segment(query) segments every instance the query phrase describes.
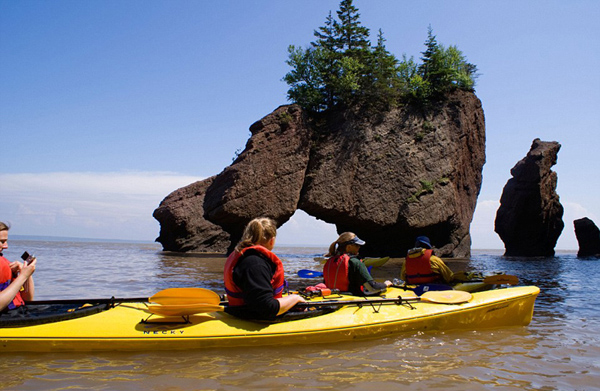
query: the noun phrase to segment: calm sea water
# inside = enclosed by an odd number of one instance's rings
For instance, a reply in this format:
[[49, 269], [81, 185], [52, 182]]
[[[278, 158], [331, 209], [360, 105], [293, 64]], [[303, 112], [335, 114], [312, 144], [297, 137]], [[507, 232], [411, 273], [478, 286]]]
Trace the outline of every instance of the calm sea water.
[[[600, 259], [580, 260], [571, 252], [560, 253], [552, 258], [527, 259], [502, 257], [499, 251], [474, 251], [470, 260], [452, 260], [447, 262], [453, 270], [501, 271], [519, 276], [522, 284], [532, 284], [541, 287], [532, 323], [527, 327], [449, 332], [409, 333], [388, 338], [344, 344], [326, 344], [264, 348], [218, 349], [178, 352], [15, 354], [0, 354], [0, 389], [13, 390], [254, 390], [363, 390], [367, 389], [388, 390], [600, 390]], [[22, 240], [11, 240], [7, 258], [15, 261], [25, 249], [39, 258], [36, 274], [36, 299], [123, 297], [150, 296], [163, 288], [194, 286], [209, 288], [222, 293], [221, 283], [224, 257], [165, 255], [156, 244]], [[276, 247], [275, 251], [284, 259], [288, 279], [293, 287], [304, 286], [314, 281], [299, 279], [295, 273], [300, 269], [320, 270], [321, 265], [312, 258], [327, 252], [325, 248], [298, 248]], [[399, 273], [399, 263], [393, 260], [372, 272], [376, 278], [396, 277]]]

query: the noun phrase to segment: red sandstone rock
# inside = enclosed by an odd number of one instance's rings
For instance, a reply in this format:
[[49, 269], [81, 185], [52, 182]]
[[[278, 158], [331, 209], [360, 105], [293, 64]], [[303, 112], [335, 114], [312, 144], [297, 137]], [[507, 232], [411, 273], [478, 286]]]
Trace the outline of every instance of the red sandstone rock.
[[254, 217], [267, 216], [275, 219], [279, 225], [285, 224], [297, 209], [337, 226], [338, 232], [352, 231], [368, 242], [360, 254], [404, 256], [418, 235], [429, 235], [440, 256], [466, 257], [470, 255], [470, 240], [469, 229], [482, 181], [482, 169], [485, 162], [485, 124], [481, 102], [474, 94], [458, 90], [425, 112], [408, 107], [399, 108], [373, 118], [348, 111], [333, 113], [323, 118], [311, 119], [296, 105], [282, 106], [250, 127], [251, 136], [244, 150], [233, 163], [217, 176], [176, 191], [167, 197], [153, 214], [161, 224], [161, 233], [157, 239], [167, 251], [216, 251], [227, 241], [229, 250], [236, 244], [246, 223]]
[[592, 220], [586, 217], [574, 221], [574, 227], [577, 240], [578, 240], [579, 248], [577, 255], [579, 257], [600, 257], [600, 230]]
[[564, 227], [562, 219], [563, 209], [556, 192], [557, 180], [557, 174], [550, 168], [557, 163], [557, 155], [561, 145], [557, 142], [546, 142], [535, 139], [527, 156], [517, 163], [511, 171], [513, 178], [509, 179], [504, 188], [495, 222], [495, 230], [505, 243], [505, 256], [553, 256], [556, 243]]

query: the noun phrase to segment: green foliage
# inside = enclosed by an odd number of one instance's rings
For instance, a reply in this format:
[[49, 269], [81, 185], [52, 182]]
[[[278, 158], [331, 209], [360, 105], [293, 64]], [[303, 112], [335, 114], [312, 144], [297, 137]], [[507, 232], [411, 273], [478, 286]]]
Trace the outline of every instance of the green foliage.
[[369, 29], [361, 25], [358, 9], [352, 4], [352, 0], [342, 0], [335, 20], [330, 11], [323, 26], [314, 31], [315, 41], [306, 49], [290, 46], [287, 63], [292, 69], [282, 78], [290, 87], [288, 91], [288, 99], [311, 111], [318, 112], [338, 107], [361, 106], [379, 109], [387, 109], [406, 101], [425, 105], [432, 100], [442, 98], [444, 94], [455, 88], [470, 90], [474, 88], [477, 69], [475, 65], [468, 63], [462, 52], [455, 45], [446, 48], [438, 43], [431, 27], [429, 27], [421, 64], [417, 64], [412, 57], [408, 58], [404, 54], [401, 62], [386, 49], [383, 32], [379, 29], [376, 46], [371, 46], [369, 39]]
[[428, 31], [428, 38], [425, 44], [426, 46], [422, 59], [423, 63], [418, 67], [418, 72], [428, 86], [428, 90], [424, 97], [428, 99], [439, 97], [454, 88], [459, 88], [467, 90], [473, 90], [475, 83], [477, 69], [475, 65], [468, 63], [462, 52], [455, 46], [451, 46], [447, 49], [442, 45], [438, 43], [430, 25]]
[[292, 122], [293, 118], [290, 113], [286, 112], [281, 112], [278, 116], [279, 121], [282, 128], [286, 129], [290, 124]]
[[415, 135], [415, 141], [419, 142], [422, 141], [427, 134], [432, 132], [435, 130], [435, 126], [432, 123], [428, 121], [424, 121], [422, 125], [421, 130], [417, 131]]
[[334, 23], [334, 29], [337, 36], [340, 50], [347, 51], [352, 55], [368, 50], [370, 43], [368, 38], [369, 36], [369, 29], [360, 25], [358, 9], [352, 5], [352, 0], [342, 0], [340, 4], [340, 10], [336, 12], [340, 20], [340, 23]]
[[420, 197], [426, 194], [433, 194], [436, 184], [442, 185], [443, 186], [449, 183], [450, 179], [446, 177], [441, 178], [436, 180], [435, 179], [430, 181], [426, 180], [420, 180], [420, 188], [414, 194], [409, 197], [407, 201], [410, 203], [418, 201]]
[[369, 40], [369, 29], [360, 25], [358, 10], [352, 4], [352, 0], [343, 0], [337, 13], [339, 21], [334, 19], [329, 13], [324, 26], [313, 33], [317, 39], [308, 49], [299, 49], [293, 46], [288, 49], [289, 53], [288, 63], [293, 69], [283, 77], [290, 87], [288, 91], [288, 98], [306, 108], [315, 111], [321, 111], [342, 105], [347, 106], [358, 104], [364, 101], [364, 93], [372, 83], [372, 73], [373, 55]]
[[293, 69], [283, 78], [290, 86], [288, 93], [288, 98], [305, 108], [315, 111], [321, 111], [333, 104], [332, 84], [330, 79], [331, 75], [327, 59], [325, 55], [326, 49], [318, 48], [303, 49], [290, 46], [288, 50], [289, 52], [289, 58], [287, 62]]
[[430, 122], [428, 121], [424, 121], [422, 125], [423, 132], [424, 131], [429, 133], [435, 130], [435, 126]]

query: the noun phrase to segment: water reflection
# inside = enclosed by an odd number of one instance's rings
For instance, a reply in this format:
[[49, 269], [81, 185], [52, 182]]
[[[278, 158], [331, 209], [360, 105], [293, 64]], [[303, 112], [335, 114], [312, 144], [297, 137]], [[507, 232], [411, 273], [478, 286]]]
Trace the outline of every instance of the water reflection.
[[[203, 254], [184, 254], [164, 252], [158, 252], [157, 257], [157, 277], [159, 281], [158, 289], [163, 289], [169, 287], [186, 287], [193, 286], [206, 288], [214, 290], [219, 294], [223, 294], [223, 270], [226, 259], [225, 255]], [[321, 248], [288, 248], [284, 247], [275, 250], [284, 264], [286, 272], [286, 279], [290, 285], [291, 289], [297, 289], [319, 282], [311, 279], [301, 279], [296, 273], [301, 269], [309, 269], [318, 270], [322, 269], [322, 265], [313, 258], [323, 255], [325, 250]]]
[[[388, 338], [344, 344], [328, 344], [264, 348], [218, 349], [180, 352], [25, 354], [4, 355], [0, 361], [3, 389], [10, 390], [108, 389], [113, 390], [189, 390], [206, 389], [233, 390], [289, 388], [325, 390], [400, 389], [421, 389], [480, 390], [484, 389], [569, 390], [595, 389], [600, 375], [600, 310], [597, 302], [600, 292], [600, 260], [578, 260], [574, 254], [557, 254], [555, 258], [535, 259], [506, 258], [495, 252], [474, 252], [471, 260], [449, 260], [449, 265], [453, 270], [501, 271], [519, 276], [522, 284], [535, 284], [541, 287], [531, 326], [476, 331], [409, 333]], [[110, 297], [149, 296], [161, 289], [179, 286], [201, 286], [221, 292], [224, 257], [185, 256], [162, 253], [156, 244], [96, 243], [25, 241], [11, 241], [9, 259], [17, 259], [25, 249], [40, 259], [36, 273], [36, 287], [38, 298]], [[282, 248], [275, 248], [283, 260], [289, 281], [297, 286], [316, 283], [315, 279], [300, 279], [296, 274], [299, 269], [321, 270], [322, 265], [313, 258], [327, 252], [325, 248]], [[400, 275], [400, 260], [391, 260], [381, 268], [372, 269], [375, 278], [387, 278]]]
[[553, 371], [564, 366], [565, 355], [547, 358], [547, 350], [540, 339], [525, 328], [510, 328], [501, 330], [437, 333], [416, 333], [373, 341], [363, 341], [345, 345], [333, 344], [279, 348], [210, 349], [200, 352], [123, 353], [77, 354], [47, 354], [31, 356], [13, 356], [0, 364], [0, 369], [3, 373], [16, 366], [21, 369], [19, 374], [12, 374], [3, 380], [9, 389], [60, 389], [75, 383], [82, 389], [161, 389], [184, 390], [209, 389], [273, 389], [277, 388], [370, 390], [374, 385], [382, 389], [396, 389], [402, 385], [419, 389], [445, 388], [454, 389], [482, 389], [497, 386], [519, 389], [532, 389], [548, 380], [549, 376], [565, 377], [543, 369], [548, 364]]
[[225, 256], [194, 254], [158, 253], [158, 259], [157, 276], [160, 281], [160, 285], [157, 289], [162, 289], [170, 287], [200, 287], [217, 290], [222, 289], [223, 271], [225, 260]]

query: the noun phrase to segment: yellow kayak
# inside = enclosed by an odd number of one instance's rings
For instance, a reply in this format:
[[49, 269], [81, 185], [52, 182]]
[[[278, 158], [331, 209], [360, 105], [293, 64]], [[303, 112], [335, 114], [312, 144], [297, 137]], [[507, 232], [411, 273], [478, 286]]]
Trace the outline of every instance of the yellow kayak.
[[[388, 256], [384, 257], [376, 258], [365, 258], [363, 259], [363, 263], [368, 267], [379, 267], [384, 265], [391, 258]], [[324, 257], [314, 257], [314, 260], [321, 263], [322, 264], [326, 263], [326, 262], [328, 258]]]
[[379, 267], [384, 265], [390, 258], [388, 255], [387, 257], [375, 258], [366, 258], [362, 261], [368, 267]]
[[311, 303], [331, 302], [336, 301], [341, 304], [332, 304], [332, 312], [308, 318], [272, 323], [242, 320], [221, 311], [217, 305], [191, 304], [200, 308], [201, 313], [176, 315], [168, 311], [185, 304], [166, 303], [162, 311], [150, 311], [153, 305], [146, 302], [121, 303], [102, 311], [77, 318], [29, 326], [3, 327], [0, 316], [0, 352], [95, 351], [181, 350], [222, 347], [331, 343], [381, 337], [417, 330], [440, 330], [473, 329], [528, 325], [532, 319], [534, 304], [540, 289], [534, 286], [522, 286], [471, 293], [468, 301], [460, 304], [440, 304], [416, 297], [413, 293], [391, 287], [384, 297], [362, 298], [344, 295], [332, 295], [325, 298], [311, 298]]

